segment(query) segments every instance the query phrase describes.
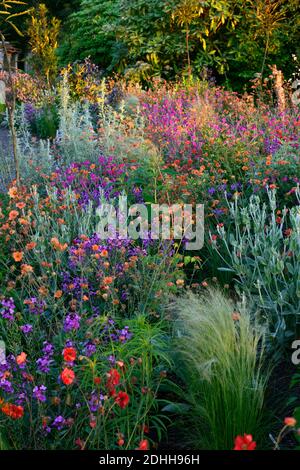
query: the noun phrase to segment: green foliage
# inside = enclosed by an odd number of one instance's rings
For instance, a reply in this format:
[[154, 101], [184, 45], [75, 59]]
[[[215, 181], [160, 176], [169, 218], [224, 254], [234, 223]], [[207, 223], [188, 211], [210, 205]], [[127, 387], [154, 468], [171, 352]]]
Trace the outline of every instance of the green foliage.
[[264, 72], [270, 64], [276, 63], [279, 69], [285, 68], [291, 73], [291, 53], [297, 54], [299, 46], [299, 5], [297, 1], [277, 0], [237, 0], [207, 0], [201, 3], [190, 0], [133, 0], [81, 0], [79, 9], [71, 14], [64, 28], [65, 32], [60, 52], [62, 62], [81, 60], [88, 56], [107, 71], [125, 72], [126, 76], [137, 79], [144, 79], [154, 75], [172, 78], [187, 71], [198, 75], [208, 68], [221, 75], [226, 74], [227, 79], [238, 88], [256, 73]]
[[60, 21], [53, 16], [49, 21], [47, 8], [44, 4], [40, 4], [31, 15], [27, 31], [27, 34], [29, 38], [29, 43], [33, 56], [32, 62], [37, 75], [44, 74], [49, 85], [53, 81], [56, 76], [57, 68], [57, 63], [56, 50], [58, 46], [57, 40], [60, 28]]
[[35, 118], [31, 125], [31, 130], [33, 135], [41, 139], [51, 139], [55, 138], [59, 123], [58, 114], [57, 108], [55, 104], [48, 104], [39, 109]]
[[66, 27], [68, 32], [62, 45], [59, 52], [62, 57], [64, 62], [72, 62], [84, 59], [89, 56], [103, 67], [117, 66], [118, 64], [114, 55], [119, 46], [116, 37], [116, 24], [118, 16], [118, 1], [110, 0], [99, 1], [89, 0], [82, 0], [80, 4], [80, 9], [72, 13], [69, 18]]
[[176, 348], [178, 352], [176, 370], [186, 385], [186, 397], [190, 406], [186, 412], [186, 416], [191, 424], [188, 427], [188, 437], [194, 449], [211, 449], [216, 450], [233, 449], [234, 437], [246, 433], [255, 435], [258, 440], [263, 432], [262, 426], [264, 398], [267, 376], [263, 371], [264, 334], [262, 329], [252, 324], [249, 313], [244, 304], [237, 307], [218, 291], [212, 290], [199, 297], [189, 293], [175, 302], [175, 309], [178, 318], [175, 329], [176, 337]]
[[269, 323], [270, 335], [283, 345], [288, 339], [296, 335], [299, 322], [300, 300], [300, 248], [299, 225], [299, 204], [289, 210], [285, 208], [279, 212], [275, 191], [268, 191], [269, 203], [262, 203], [259, 196], [251, 196], [249, 203], [246, 207], [242, 207], [237, 200], [229, 205], [231, 220], [231, 227], [227, 230], [223, 227], [219, 227], [218, 231], [222, 241], [219, 245], [213, 241], [216, 251], [217, 249], [222, 257], [222, 250], [225, 250], [227, 257], [223, 260], [228, 266], [221, 269], [232, 271], [237, 277], [237, 290], [246, 294], [252, 300], [254, 309], [261, 311], [264, 317]]
[[18, 35], [22, 36], [23, 35], [21, 31], [17, 25], [16, 25], [15, 21], [18, 17], [22, 17], [30, 12], [30, 9], [26, 9], [27, 3], [20, 0], [0, 0], [0, 23], [1, 27], [7, 25], [11, 26], [15, 31]]

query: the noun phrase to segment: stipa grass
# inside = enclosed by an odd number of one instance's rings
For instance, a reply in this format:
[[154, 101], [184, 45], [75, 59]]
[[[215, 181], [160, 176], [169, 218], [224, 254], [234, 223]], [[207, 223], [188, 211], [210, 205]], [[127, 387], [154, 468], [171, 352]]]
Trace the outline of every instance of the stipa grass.
[[189, 403], [190, 426], [188, 438], [194, 448], [221, 450], [233, 448], [234, 438], [245, 433], [255, 435], [255, 439], [259, 441], [258, 433], [263, 433], [263, 412], [265, 391], [268, 374], [263, 368], [264, 334], [262, 329], [252, 323], [244, 304], [238, 309], [218, 291], [212, 290], [200, 297], [190, 293], [176, 301], [175, 307], [178, 317], [176, 324], [177, 346], [177, 370], [186, 384], [186, 397]]

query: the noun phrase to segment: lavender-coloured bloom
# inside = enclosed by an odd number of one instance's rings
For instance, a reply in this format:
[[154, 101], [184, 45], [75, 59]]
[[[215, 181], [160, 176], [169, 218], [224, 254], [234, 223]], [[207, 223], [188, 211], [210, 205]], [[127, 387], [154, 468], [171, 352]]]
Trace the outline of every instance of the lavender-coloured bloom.
[[25, 324], [25, 325], [20, 326], [20, 329], [25, 335], [31, 333], [33, 329], [33, 326], [29, 324]]
[[75, 313], [71, 313], [66, 316], [64, 324], [64, 331], [78, 330], [80, 327], [80, 319], [81, 319], [79, 315]]
[[37, 299], [36, 297], [33, 297], [26, 301], [26, 304], [30, 313], [36, 315], [40, 315], [43, 313], [44, 313], [46, 305], [45, 301], [41, 299]]
[[46, 374], [50, 372], [50, 367], [53, 362], [49, 357], [45, 356], [43, 356], [36, 361], [38, 371], [42, 373]]
[[17, 405], [22, 405], [26, 400], [26, 393], [23, 392], [19, 394], [17, 399], [16, 402]]
[[4, 378], [1, 378], [0, 381], [0, 388], [6, 392], [7, 393], [13, 393], [14, 390], [12, 385], [11, 382]]
[[45, 393], [47, 389], [47, 387], [43, 385], [39, 386], [35, 386], [33, 390], [33, 394], [36, 399], [41, 402], [45, 402], [46, 401], [46, 397]]
[[63, 416], [59, 415], [59, 416], [55, 418], [52, 424], [52, 427], [54, 427], [58, 430], [60, 430], [64, 427], [65, 423], [65, 418]]
[[44, 342], [43, 343], [43, 348], [42, 350], [45, 355], [47, 355], [52, 356], [54, 352], [54, 346], [50, 343], [46, 341]]
[[84, 349], [84, 355], [86, 355], [88, 357], [92, 356], [96, 351], [96, 345], [94, 344], [90, 341], [89, 341], [85, 344]]
[[216, 191], [217, 190], [213, 187], [212, 187], [208, 189], [208, 193], [209, 195], [213, 195]]
[[32, 124], [35, 119], [37, 112], [37, 111], [33, 104], [31, 103], [25, 103], [24, 108], [24, 116], [26, 120], [29, 124]]
[[1, 302], [2, 308], [0, 309], [0, 313], [2, 317], [10, 321], [13, 321], [14, 319], [14, 315], [16, 306], [15, 306], [13, 298], [8, 298], [10, 299], [3, 299]]
[[127, 326], [126, 325], [123, 329], [119, 330], [117, 330], [118, 336], [119, 341], [123, 343], [131, 339], [132, 338], [132, 334], [133, 333], [129, 332], [129, 327]]
[[116, 363], [116, 359], [114, 355], [109, 355], [111, 356], [107, 356], [109, 357], [107, 358], [111, 365], [115, 365]]
[[104, 400], [104, 396], [94, 391], [93, 391], [90, 398], [89, 402], [90, 411], [93, 413], [97, 411], [101, 405], [103, 400]]
[[223, 210], [221, 209], [216, 209], [212, 212], [217, 216], [219, 216], [223, 215]]

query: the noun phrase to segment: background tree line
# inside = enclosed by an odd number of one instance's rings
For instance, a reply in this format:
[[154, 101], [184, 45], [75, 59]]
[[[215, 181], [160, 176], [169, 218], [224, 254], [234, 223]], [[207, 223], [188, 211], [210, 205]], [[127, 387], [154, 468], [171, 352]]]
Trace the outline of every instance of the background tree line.
[[[268, 65], [275, 64], [288, 76], [293, 72], [292, 53], [299, 56], [300, 32], [300, 5], [298, 0], [70, 0], [44, 0], [49, 12], [61, 20], [58, 54], [60, 65], [65, 65], [69, 62], [80, 61], [88, 56], [107, 73], [115, 72], [138, 78], [147, 78], [153, 76], [160, 76], [167, 79], [172, 79], [179, 75], [193, 74], [199, 76], [207, 71], [215, 76], [219, 82], [239, 90], [257, 73], [268, 74]], [[37, 7], [41, 2], [30, 0], [28, 6]]]

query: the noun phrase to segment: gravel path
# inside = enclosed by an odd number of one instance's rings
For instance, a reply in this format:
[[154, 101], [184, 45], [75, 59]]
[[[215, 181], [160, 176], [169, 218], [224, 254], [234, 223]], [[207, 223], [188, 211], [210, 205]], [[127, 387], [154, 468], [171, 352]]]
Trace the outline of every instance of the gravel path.
[[8, 183], [13, 179], [14, 175], [13, 166], [13, 162], [12, 147], [10, 138], [8, 130], [0, 127], [0, 192], [5, 191]]

